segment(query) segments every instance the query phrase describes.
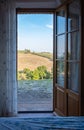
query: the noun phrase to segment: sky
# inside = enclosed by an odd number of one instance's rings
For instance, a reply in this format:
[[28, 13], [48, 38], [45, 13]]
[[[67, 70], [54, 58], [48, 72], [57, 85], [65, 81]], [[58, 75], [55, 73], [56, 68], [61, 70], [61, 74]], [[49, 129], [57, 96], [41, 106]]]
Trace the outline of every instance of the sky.
[[17, 39], [18, 43], [17, 48], [18, 46], [18, 50], [23, 50], [28, 49], [35, 52], [53, 52], [53, 14], [18, 14], [17, 17], [17, 30], [18, 34], [16, 35], [18, 35]]

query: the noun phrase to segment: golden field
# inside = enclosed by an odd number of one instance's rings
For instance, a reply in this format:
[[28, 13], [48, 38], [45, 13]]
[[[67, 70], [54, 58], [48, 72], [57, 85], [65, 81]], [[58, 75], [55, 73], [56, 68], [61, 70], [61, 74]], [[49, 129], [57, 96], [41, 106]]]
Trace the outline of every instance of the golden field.
[[51, 61], [50, 59], [40, 56], [30, 53], [24, 53], [18, 52], [17, 55], [17, 67], [18, 71], [23, 70], [25, 68], [29, 68], [30, 70], [34, 70], [35, 69], [39, 66], [43, 66], [42, 65], [46, 66], [48, 71], [51, 71], [51, 69], [53, 65], [52, 59]]

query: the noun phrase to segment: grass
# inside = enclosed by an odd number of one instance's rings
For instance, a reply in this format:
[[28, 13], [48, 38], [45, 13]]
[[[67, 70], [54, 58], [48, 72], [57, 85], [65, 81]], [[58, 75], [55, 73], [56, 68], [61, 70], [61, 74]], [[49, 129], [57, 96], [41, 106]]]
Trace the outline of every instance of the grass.
[[53, 103], [53, 87], [52, 80], [47, 80], [47, 79], [45, 80], [22, 80], [18, 81], [18, 111], [52, 111], [53, 107], [52, 109]]
[[22, 90], [21, 89], [25, 91], [32, 90], [39, 90], [43, 89], [47, 92], [51, 92], [53, 87], [52, 84], [53, 86], [52, 80], [50, 79], [47, 79], [43, 80], [18, 80], [18, 90]]
[[38, 53], [34, 52], [33, 54], [43, 57], [50, 59], [52, 62], [53, 58], [53, 54], [49, 52], [40, 52]]
[[53, 60], [53, 54], [50, 52], [33, 52], [29, 51], [31, 52], [27, 52], [24, 50], [18, 50], [18, 53], [27, 54], [32, 54], [36, 55], [47, 58], [51, 60]]
[[30, 101], [28, 102], [37, 101], [35, 102], [39, 101], [43, 101], [52, 100], [53, 94], [53, 84], [52, 80], [48, 79], [49, 80], [45, 79], [47, 80], [19, 80], [18, 83], [18, 102], [26, 102]]

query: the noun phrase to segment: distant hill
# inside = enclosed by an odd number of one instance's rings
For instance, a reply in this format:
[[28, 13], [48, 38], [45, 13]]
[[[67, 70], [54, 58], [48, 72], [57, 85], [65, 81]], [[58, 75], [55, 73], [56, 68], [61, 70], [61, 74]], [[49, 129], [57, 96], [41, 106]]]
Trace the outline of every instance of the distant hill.
[[41, 53], [32, 52], [28, 51], [30, 52], [24, 51], [18, 51], [18, 55], [17, 53], [18, 59], [17, 64], [18, 62], [17, 68], [18, 66], [18, 71], [23, 70], [25, 68], [29, 68], [30, 70], [34, 70], [35, 69], [39, 66], [43, 65], [46, 66], [48, 71], [51, 71], [52, 65], [53, 67], [52, 57], [52, 53], [46, 52], [39, 52]]

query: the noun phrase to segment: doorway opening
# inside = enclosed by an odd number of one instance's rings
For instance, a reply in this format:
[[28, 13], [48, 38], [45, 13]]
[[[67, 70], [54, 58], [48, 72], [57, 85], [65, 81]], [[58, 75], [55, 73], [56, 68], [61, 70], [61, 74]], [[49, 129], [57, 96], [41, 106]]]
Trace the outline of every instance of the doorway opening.
[[53, 14], [44, 13], [42, 14], [35, 13], [35, 14], [32, 13], [20, 14], [18, 12], [17, 17], [17, 61], [17, 72], [18, 90], [17, 94], [18, 100], [18, 111], [21, 112], [42, 112], [40, 111], [46, 112], [53, 111]]

